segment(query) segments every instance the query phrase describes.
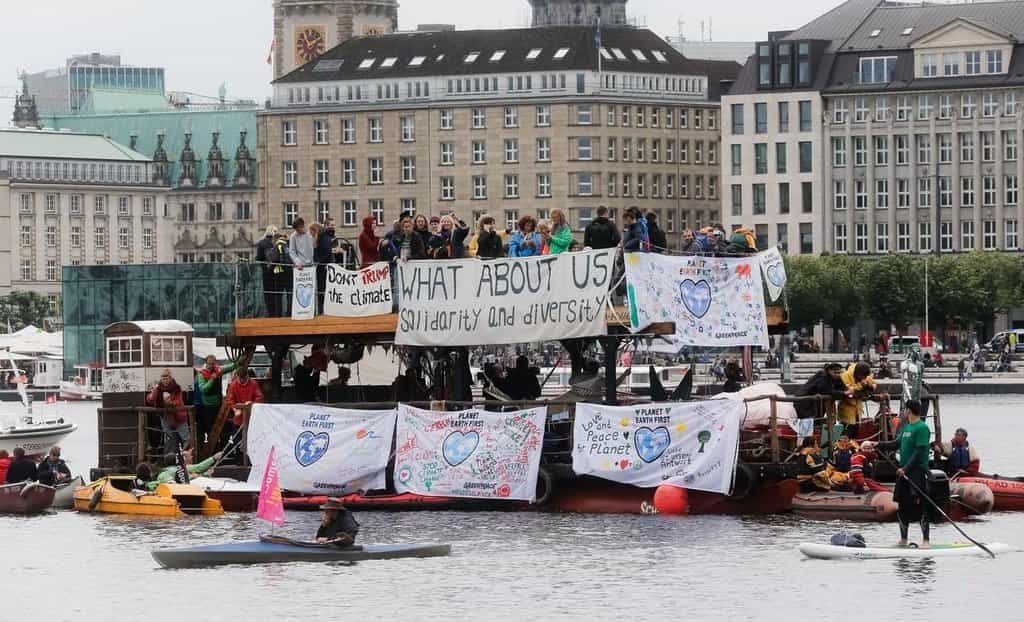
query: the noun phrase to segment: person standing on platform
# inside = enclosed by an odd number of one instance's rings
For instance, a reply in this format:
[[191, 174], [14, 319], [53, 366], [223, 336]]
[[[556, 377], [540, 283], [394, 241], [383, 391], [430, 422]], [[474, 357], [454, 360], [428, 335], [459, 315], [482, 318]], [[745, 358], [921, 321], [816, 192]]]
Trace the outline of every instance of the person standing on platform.
[[277, 308], [274, 303], [275, 289], [275, 284], [274, 267], [270, 261], [269, 257], [277, 234], [277, 228], [273, 226], [268, 226], [265, 232], [265, 237], [257, 243], [255, 260], [260, 266], [262, 274], [262, 282], [265, 310], [268, 317], [275, 317], [273, 310]]
[[282, 232], [278, 232], [275, 237], [272, 247], [268, 251], [267, 255], [273, 274], [270, 298], [268, 302], [268, 317], [281, 317], [286, 316], [290, 307], [290, 299], [292, 287], [292, 261], [289, 250], [288, 237]]
[[478, 220], [478, 230], [476, 238], [476, 256], [482, 259], [492, 259], [504, 257], [504, 243], [500, 235], [495, 229], [495, 220], [492, 216], [484, 215]]
[[560, 209], [556, 208], [551, 211], [551, 236], [548, 243], [551, 255], [557, 255], [567, 252], [573, 241], [572, 229], [568, 224], [564, 212]]
[[[263, 402], [264, 398], [258, 382], [252, 379], [250, 371], [247, 367], [239, 367], [234, 374], [234, 378], [229, 385], [226, 397], [227, 408], [231, 410], [233, 417], [231, 422], [235, 428], [242, 426], [247, 418], [248, 412], [245, 407], [250, 407], [254, 404]], [[228, 430], [226, 425], [226, 432], [221, 436], [229, 439], [234, 430]]]
[[584, 247], [590, 248], [595, 250], [613, 248], [617, 247], [621, 242], [621, 237], [614, 223], [609, 220], [608, 215], [609, 212], [607, 206], [599, 206], [596, 212], [597, 216], [586, 228], [584, 234]]
[[314, 265], [314, 241], [312, 235], [307, 229], [304, 220], [300, 217], [295, 220], [293, 224], [294, 230], [289, 239], [289, 251], [294, 267], [299, 269]]
[[659, 226], [657, 222], [657, 215], [653, 212], [648, 212], [646, 218], [648, 229], [648, 233], [650, 241], [651, 251], [657, 253], [665, 253], [668, 249], [667, 235]]
[[222, 382], [223, 375], [231, 373], [235, 368], [234, 364], [219, 365], [215, 355], [207, 355], [205, 366], [199, 370], [197, 379], [198, 385], [200, 410], [197, 417], [199, 430], [197, 434], [197, 443], [211, 440], [207, 438], [213, 428], [222, 404], [223, 387]]
[[314, 260], [316, 267], [317, 289], [317, 313], [323, 315], [324, 298], [326, 286], [327, 268], [328, 264], [335, 263], [336, 228], [333, 219], [327, 217], [315, 241]]
[[146, 405], [151, 407], [166, 410], [160, 415], [163, 443], [163, 449], [165, 453], [174, 451], [179, 443], [184, 447], [188, 445], [190, 438], [187, 413], [184, 407], [183, 392], [181, 388], [173, 377], [169, 369], [164, 369], [161, 373], [160, 380], [152, 389], [146, 398]]
[[362, 222], [362, 230], [358, 240], [361, 259], [361, 266], [365, 268], [379, 261], [380, 254], [381, 240], [376, 233], [376, 219], [372, 216], [366, 216]]

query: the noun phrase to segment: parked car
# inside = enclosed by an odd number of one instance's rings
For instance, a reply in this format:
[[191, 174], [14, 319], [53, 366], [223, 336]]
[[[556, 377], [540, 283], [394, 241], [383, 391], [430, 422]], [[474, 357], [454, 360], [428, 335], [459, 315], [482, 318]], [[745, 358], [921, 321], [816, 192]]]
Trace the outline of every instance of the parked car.
[[998, 333], [988, 342], [981, 347], [987, 352], [996, 353], [1002, 352], [1008, 342], [1011, 333], [1016, 333], [1016, 344], [1015, 353], [1024, 353], [1024, 329], [1016, 329], [1008, 331], [1003, 331]]
[[[912, 335], [904, 336], [891, 336], [888, 342], [890, 354], [906, 354], [912, 345], [920, 344], [920, 336]], [[944, 350], [944, 346], [940, 340], [932, 338], [932, 346], [921, 347], [922, 356], [928, 355], [927, 358], [934, 364], [941, 366], [943, 362], [942, 353]]]

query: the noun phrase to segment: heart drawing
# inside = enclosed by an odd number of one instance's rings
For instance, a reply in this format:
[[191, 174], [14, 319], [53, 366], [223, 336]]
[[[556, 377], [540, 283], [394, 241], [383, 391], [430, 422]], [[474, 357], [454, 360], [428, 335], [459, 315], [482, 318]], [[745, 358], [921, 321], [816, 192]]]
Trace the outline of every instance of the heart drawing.
[[473, 454], [479, 443], [480, 438], [478, 432], [472, 431], [464, 433], [456, 431], [449, 434], [445, 439], [442, 445], [442, 453], [445, 460], [450, 466], [454, 467], [458, 466], [464, 462]]
[[680, 285], [680, 291], [683, 303], [687, 310], [694, 316], [699, 319], [704, 317], [710, 309], [711, 303], [711, 286], [706, 280], [702, 280], [695, 282], [690, 279], [685, 279]]
[[320, 460], [326, 453], [330, 443], [330, 437], [326, 432], [322, 432], [315, 434], [309, 431], [304, 431], [296, 438], [294, 451], [296, 460], [302, 467], [308, 467]]
[[786, 276], [782, 268], [777, 263], [768, 267], [767, 272], [768, 281], [777, 287], [783, 287], [787, 281]]
[[634, 434], [634, 444], [638, 455], [645, 463], [651, 463], [655, 461], [666, 451], [670, 444], [671, 440], [670, 434], [667, 428], [662, 426], [653, 429], [646, 427], [639, 428]]
[[296, 300], [300, 307], [307, 308], [311, 306], [314, 298], [314, 286], [309, 283], [304, 283], [297, 286], [296, 293]]

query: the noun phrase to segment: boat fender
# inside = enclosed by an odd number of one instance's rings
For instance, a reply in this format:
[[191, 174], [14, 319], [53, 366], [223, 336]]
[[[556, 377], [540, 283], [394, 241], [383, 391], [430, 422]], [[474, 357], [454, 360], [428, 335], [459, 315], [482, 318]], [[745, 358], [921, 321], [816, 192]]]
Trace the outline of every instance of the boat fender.
[[552, 474], [550, 469], [544, 466], [540, 466], [538, 473], [535, 503], [534, 504], [540, 506], [546, 505], [552, 498], [555, 488], [555, 479]]
[[98, 486], [93, 492], [89, 500], [88, 509], [90, 512], [94, 511], [99, 504], [102, 499], [103, 493], [103, 486]]
[[760, 476], [756, 470], [748, 464], [738, 460], [736, 467], [732, 491], [728, 498], [734, 500], [741, 500], [750, 496], [755, 490], [760, 480]]

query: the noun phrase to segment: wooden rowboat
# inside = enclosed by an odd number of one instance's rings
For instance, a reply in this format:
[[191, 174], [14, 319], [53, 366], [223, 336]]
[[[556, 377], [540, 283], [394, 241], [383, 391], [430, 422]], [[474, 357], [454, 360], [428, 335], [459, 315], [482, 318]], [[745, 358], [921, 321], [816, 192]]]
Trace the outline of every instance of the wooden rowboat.
[[0, 514], [38, 514], [49, 508], [53, 502], [55, 493], [55, 488], [36, 482], [24, 482], [0, 486]]
[[208, 498], [205, 492], [196, 486], [177, 484], [160, 484], [154, 492], [145, 492], [132, 489], [134, 476], [109, 476], [77, 489], [74, 493], [74, 508], [81, 512], [105, 513], [161, 517], [178, 517], [190, 515], [216, 516], [225, 513], [219, 501]]

